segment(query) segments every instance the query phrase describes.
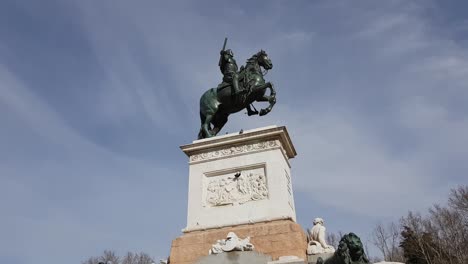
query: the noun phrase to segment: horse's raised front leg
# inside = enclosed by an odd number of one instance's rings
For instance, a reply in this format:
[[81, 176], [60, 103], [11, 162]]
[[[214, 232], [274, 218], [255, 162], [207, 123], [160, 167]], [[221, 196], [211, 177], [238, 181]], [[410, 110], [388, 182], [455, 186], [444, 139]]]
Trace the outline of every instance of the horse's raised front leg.
[[268, 96], [264, 96], [258, 100], [256, 101], [268, 101], [270, 104], [267, 108], [263, 109], [261, 109], [259, 115], [262, 116], [268, 114], [272, 109], [276, 102], [276, 92], [274, 88], [274, 85], [270, 82], [266, 83], [268, 86], [266, 87], [270, 88], [270, 95]]

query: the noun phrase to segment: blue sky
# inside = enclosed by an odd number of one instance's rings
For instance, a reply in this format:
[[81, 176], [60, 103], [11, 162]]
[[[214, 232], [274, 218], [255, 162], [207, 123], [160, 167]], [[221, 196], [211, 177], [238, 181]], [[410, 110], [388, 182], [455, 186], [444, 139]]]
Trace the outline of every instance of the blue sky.
[[442, 203], [451, 187], [468, 183], [468, 86], [468, 7], [466, 1], [245, 1], [51, 0], [31, 1], [3, 0], [0, 4], [0, 249], [0, 262], [12, 264], [78, 263], [107, 249], [114, 249], [120, 254], [130, 251], [144, 251], [157, 258], [168, 255], [172, 239], [180, 235], [186, 223], [188, 160], [178, 147], [195, 139], [199, 128], [198, 99], [206, 89], [216, 86], [222, 77], [217, 66], [219, 50], [226, 35], [240, 65], [260, 49], [266, 50], [275, 65], [265, 78], [276, 85], [278, 102], [270, 114], [263, 117], [248, 117], [242, 113], [232, 115], [222, 133], [276, 124], [287, 126], [298, 153], [291, 166], [298, 221], [304, 228], [310, 227], [313, 217], [324, 217], [329, 231], [354, 231], [366, 241], [375, 222], [396, 220], [410, 210], [423, 211], [433, 203]]

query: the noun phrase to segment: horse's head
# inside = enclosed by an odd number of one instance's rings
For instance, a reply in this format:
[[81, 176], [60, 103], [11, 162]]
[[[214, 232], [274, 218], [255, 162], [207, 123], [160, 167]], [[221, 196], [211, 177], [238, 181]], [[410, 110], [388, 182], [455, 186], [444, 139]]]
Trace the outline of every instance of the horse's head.
[[270, 59], [265, 51], [261, 50], [256, 54], [257, 56], [258, 64], [265, 69], [268, 70], [272, 69], [273, 65]]

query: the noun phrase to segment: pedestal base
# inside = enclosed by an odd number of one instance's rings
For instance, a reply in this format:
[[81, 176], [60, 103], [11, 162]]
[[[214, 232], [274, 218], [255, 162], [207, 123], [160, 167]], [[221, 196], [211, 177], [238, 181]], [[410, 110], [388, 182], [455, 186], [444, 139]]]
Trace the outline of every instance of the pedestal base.
[[217, 240], [225, 239], [228, 232], [233, 232], [241, 238], [250, 237], [250, 241], [254, 246], [256, 251], [271, 256], [273, 260], [277, 260], [281, 256], [296, 256], [303, 259], [307, 259], [306, 255], [307, 243], [307, 237], [300, 225], [290, 220], [278, 220], [276, 221], [250, 224], [199, 231], [188, 232], [172, 241], [170, 257], [171, 264], [188, 264], [194, 263], [203, 256], [207, 256], [210, 249]]
[[320, 256], [324, 261], [329, 258], [330, 258], [335, 254], [333, 253], [323, 253], [321, 254], [309, 255], [307, 256], [307, 260], [309, 264], [315, 264]]
[[240, 251], [235, 251], [233, 252], [229, 252], [221, 254], [211, 255], [198, 259], [195, 264], [239, 264], [243, 263], [254, 264], [268, 264], [272, 257], [257, 252], [247, 251], [242, 252]]

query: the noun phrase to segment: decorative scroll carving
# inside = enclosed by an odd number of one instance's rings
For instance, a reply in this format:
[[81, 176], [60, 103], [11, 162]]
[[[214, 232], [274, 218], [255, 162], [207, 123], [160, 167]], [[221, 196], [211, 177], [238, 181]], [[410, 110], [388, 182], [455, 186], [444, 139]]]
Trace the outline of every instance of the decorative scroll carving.
[[206, 152], [190, 156], [190, 162], [198, 161], [202, 161], [212, 159], [229, 156], [244, 153], [267, 149], [275, 147], [280, 146], [278, 140], [272, 140], [266, 141], [256, 143], [237, 146]]
[[260, 169], [252, 170], [245, 172], [236, 172], [238, 173], [223, 176], [213, 177], [215, 179], [208, 179], [208, 183], [206, 189], [206, 204], [210, 206], [216, 206], [242, 204], [246, 202], [266, 199], [268, 196], [268, 190], [263, 168]]

